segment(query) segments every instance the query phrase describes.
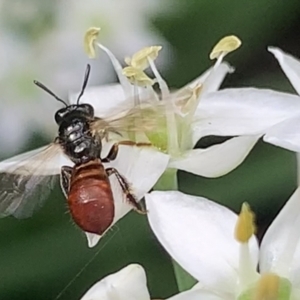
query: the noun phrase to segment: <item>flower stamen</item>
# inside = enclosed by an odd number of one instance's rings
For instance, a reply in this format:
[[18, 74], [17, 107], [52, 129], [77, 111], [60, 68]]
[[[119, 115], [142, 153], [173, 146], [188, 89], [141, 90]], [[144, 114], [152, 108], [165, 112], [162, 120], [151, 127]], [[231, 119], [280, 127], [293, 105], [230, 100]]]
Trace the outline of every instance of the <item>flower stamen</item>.
[[86, 32], [84, 38], [84, 47], [86, 52], [90, 58], [94, 58], [96, 54], [95, 53], [95, 45], [96, 45], [105, 52], [108, 56], [112, 63], [120, 83], [121, 84], [125, 94], [127, 98], [131, 97], [131, 88], [130, 84], [127, 79], [123, 74], [122, 70], [122, 66], [110, 50], [100, 43], [96, 41], [99, 35], [99, 33], [101, 29], [96, 27], [90, 27]]
[[101, 28], [95, 27], [90, 27], [86, 32], [84, 36], [84, 49], [87, 54], [89, 58], [95, 58], [96, 56], [95, 46], [95, 42], [97, 39]]
[[153, 60], [149, 57], [148, 56], [148, 61], [151, 69], [153, 72], [159, 86], [161, 92], [162, 98], [165, 102], [166, 115], [168, 138], [168, 145], [167, 149], [169, 154], [174, 156], [178, 155], [179, 151], [180, 151], [179, 147], [178, 138], [178, 131], [177, 129], [175, 116], [176, 108], [172, 98], [171, 98], [169, 89], [167, 84], [158, 71], [155, 65]]
[[227, 36], [221, 39], [214, 47], [211, 52], [209, 56], [211, 60], [216, 59], [217, 59], [217, 61], [215, 65], [215, 68], [220, 64], [225, 56], [229, 53], [234, 51], [240, 47], [242, 43], [241, 44], [241, 40], [237, 37], [233, 35], [229, 36]]
[[157, 57], [159, 52], [162, 48], [161, 46], [149, 46], [151, 47], [146, 47], [140, 50], [134, 54], [131, 58], [129, 57], [125, 58], [125, 61], [128, 65], [141, 70], [144, 70], [149, 67], [149, 65], [148, 58], [149, 58], [154, 61]]
[[[229, 53], [236, 50], [237, 49], [241, 46], [241, 42], [239, 38], [233, 35], [231, 36], [227, 36], [221, 39], [214, 47], [209, 55], [210, 59], [216, 59], [216, 61], [214, 65], [211, 69], [205, 81], [205, 84], [202, 92], [205, 93], [206, 91], [206, 86], [208, 86], [214, 82], [215, 75], [218, 74], [222, 62], [225, 56]], [[232, 73], [234, 70], [234, 68], [229, 68], [228, 72]]]
[[243, 203], [241, 211], [236, 224], [235, 231], [235, 238], [238, 242], [243, 243], [247, 243], [252, 236], [254, 234], [255, 234], [256, 229], [255, 222], [255, 216], [253, 212], [251, 211], [250, 207], [247, 203]]
[[157, 58], [158, 54], [162, 47], [160, 46], [152, 46], [150, 47], [146, 47], [142, 49], [137, 52], [131, 57], [125, 57], [125, 61], [128, 66], [123, 69], [123, 73], [129, 80], [132, 84], [140, 86], [151, 86], [156, 82], [150, 78], [144, 71], [149, 65], [148, 59], [154, 60]]
[[249, 243], [250, 238], [254, 235], [256, 228], [254, 221], [255, 217], [254, 214], [250, 208], [249, 204], [243, 203], [241, 211], [236, 224], [235, 231], [235, 239], [240, 243], [239, 254], [239, 284], [240, 288], [247, 286], [251, 284], [256, 281], [259, 275], [256, 271], [256, 265], [251, 256], [249, 247]]
[[138, 68], [132, 66], [128, 66], [124, 68], [123, 69], [123, 73], [129, 80], [132, 84], [140, 86], [152, 86], [155, 82], [142, 70]]
[[[181, 107], [180, 112], [185, 115], [187, 115], [190, 117], [192, 117], [195, 113], [197, 107], [199, 103], [200, 97], [200, 95], [202, 91], [203, 85], [199, 83], [195, 87], [191, 89], [192, 88], [187, 89], [186, 94], [187, 92], [187, 97], [184, 99], [180, 99], [178, 102], [176, 101]], [[182, 103], [182, 105], [179, 104]]]

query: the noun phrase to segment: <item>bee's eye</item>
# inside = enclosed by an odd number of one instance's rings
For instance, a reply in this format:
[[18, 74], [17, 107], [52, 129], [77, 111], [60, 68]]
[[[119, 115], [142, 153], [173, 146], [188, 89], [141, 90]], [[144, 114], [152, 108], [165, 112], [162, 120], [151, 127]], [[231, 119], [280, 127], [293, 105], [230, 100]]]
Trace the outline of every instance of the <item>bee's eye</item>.
[[55, 120], [58, 125], [62, 123], [60, 122], [62, 122], [64, 117], [66, 113], [66, 110], [64, 109], [60, 109], [62, 110], [58, 110], [55, 114]]

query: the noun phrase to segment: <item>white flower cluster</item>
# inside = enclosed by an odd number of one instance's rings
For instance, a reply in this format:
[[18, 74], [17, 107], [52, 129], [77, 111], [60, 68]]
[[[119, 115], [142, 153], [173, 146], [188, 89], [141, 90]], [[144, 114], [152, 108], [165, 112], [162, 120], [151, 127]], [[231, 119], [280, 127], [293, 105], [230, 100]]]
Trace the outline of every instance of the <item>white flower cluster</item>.
[[[218, 177], [231, 171], [242, 162], [260, 138], [267, 142], [300, 153], [300, 96], [270, 90], [253, 88], [235, 88], [218, 90], [225, 76], [232, 68], [222, 60], [226, 54], [236, 49], [239, 45], [239, 40], [234, 36], [223, 39], [212, 51], [211, 58], [217, 58], [216, 64], [202, 75], [178, 91], [170, 92], [166, 83], [159, 73], [154, 62], [161, 47], [145, 48], [126, 60], [128, 66], [123, 69], [112, 53], [104, 46], [96, 42], [95, 34], [99, 31], [94, 28], [87, 48], [94, 52], [94, 44], [105, 51], [111, 60], [121, 84], [89, 89], [82, 98], [84, 102], [92, 104], [99, 115], [104, 117], [121, 106], [135, 105], [132, 99], [151, 99], [150, 106], [160, 106], [153, 116], [160, 120], [160, 110], [164, 109], [164, 119], [159, 130], [151, 134], [144, 129], [143, 136], [155, 146], [145, 157], [145, 165], [150, 161], [161, 160], [157, 172], [152, 169], [153, 186], [158, 179], [157, 185], [161, 191], [153, 191], [145, 195], [149, 224], [160, 242], [176, 262], [199, 282], [192, 289], [171, 297], [172, 300], [192, 300], [196, 299], [223, 300], [296, 300], [300, 298], [300, 188], [297, 189], [269, 228], [259, 248], [255, 235], [254, 216], [248, 205], [244, 204], [239, 216], [228, 209], [205, 198], [192, 196], [176, 191], [176, 170], [183, 170], [206, 177]], [[129, 265], [120, 271], [105, 278], [96, 284], [83, 296], [82, 300], [112, 299], [151, 300], [147, 289], [145, 272], [141, 266]], [[300, 94], [300, 61], [278, 49], [269, 47], [269, 51], [276, 57], [295, 90]], [[204, 149], [193, 149], [198, 140], [206, 135], [235, 136], [226, 142]], [[139, 187], [145, 179], [137, 176], [133, 186]], [[145, 72], [149, 67], [155, 78], [150, 78]], [[153, 88], [154, 83], [158, 85], [160, 92], [155, 92]], [[89, 244], [94, 246], [98, 238]], [[143, 162], [139, 161], [141, 170]], [[139, 139], [138, 133], [134, 138]], [[120, 212], [120, 217], [125, 214]]]

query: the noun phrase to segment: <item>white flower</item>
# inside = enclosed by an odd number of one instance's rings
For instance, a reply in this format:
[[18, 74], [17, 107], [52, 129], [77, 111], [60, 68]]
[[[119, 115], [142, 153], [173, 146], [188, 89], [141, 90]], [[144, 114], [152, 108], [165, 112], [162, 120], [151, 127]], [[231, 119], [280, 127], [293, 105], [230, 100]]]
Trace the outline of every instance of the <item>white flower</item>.
[[[85, 293], [81, 300], [151, 300], [149, 292], [147, 286], [147, 281], [145, 272], [142, 266], [135, 264], [130, 264], [119, 271], [106, 277], [95, 284]], [[173, 297], [167, 299], [172, 300], [178, 299], [185, 300], [185, 293], [181, 293]]]
[[[227, 73], [232, 71], [229, 65], [221, 61], [229, 49], [233, 50], [238, 44], [235, 37], [224, 38], [212, 51], [212, 56], [217, 58], [217, 62], [213, 67], [178, 91], [171, 93], [166, 83], [159, 73], [154, 63], [161, 47], [155, 46], [145, 48], [136, 53], [130, 58], [124, 59], [128, 66], [124, 68], [109, 49], [101, 44], [95, 42], [100, 29], [93, 27], [86, 32], [85, 45], [88, 52], [91, 56], [95, 55], [95, 50], [103, 50], [110, 59], [119, 79], [119, 84], [88, 88], [81, 99], [81, 103], [90, 103], [95, 109], [96, 116], [105, 118], [110, 117], [134, 106], [138, 98], [142, 105], [150, 105], [154, 110], [154, 114], [149, 116], [159, 124], [153, 131], [145, 131], [141, 138], [151, 142], [158, 150], [171, 156], [168, 166], [169, 171], [180, 169], [199, 175], [209, 177], [218, 177], [230, 172], [242, 162], [251, 150], [259, 138], [265, 134], [273, 126], [293, 116], [300, 107], [300, 97], [268, 90], [250, 89], [229, 89], [217, 91]], [[192, 149], [202, 136], [213, 135], [237, 136], [221, 144], [204, 149]], [[155, 78], [150, 78], [145, 72], [147, 66], [151, 68]], [[162, 180], [156, 185], [157, 189], [166, 189], [166, 183]], [[157, 81], [161, 94], [157, 94], [151, 85]], [[70, 103], [75, 103], [78, 93], [70, 95]], [[121, 139], [126, 139], [126, 129]], [[176, 186], [176, 180], [173, 180], [172, 187]], [[234, 44], [228, 48], [228, 41]], [[143, 115], [140, 124], [143, 129]], [[138, 142], [140, 137], [138, 134], [135, 137]], [[97, 49], [93, 47], [97, 44]]]
[[[259, 138], [266, 134], [270, 128], [279, 123], [294, 116], [300, 108], [300, 97], [270, 90], [248, 88], [228, 89], [217, 91], [227, 73], [232, 71], [228, 64], [220, 62], [227, 51], [222, 51], [215, 66], [178, 91], [170, 93], [166, 83], [157, 70], [154, 61], [160, 48], [156, 47], [146, 48], [133, 55], [131, 59], [127, 58], [128, 67], [123, 70], [121, 65], [111, 52], [101, 44], [96, 44], [108, 54], [119, 78], [120, 84], [88, 89], [82, 99], [83, 102], [91, 103], [95, 107], [97, 115], [105, 117], [111, 115], [121, 107], [132, 107], [135, 99], [139, 97], [141, 102], [151, 99], [153, 107], [159, 103], [157, 99], [162, 98], [161, 102], [165, 103], [165, 124], [158, 130], [145, 134], [151, 143], [171, 156], [169, 167], [187, 171], [199, 175], [209, 177], [216, 177], [221, 176], [231, 171], [241, 163], [251, 150]], [[221, 144], [204, 149], [193, 149], [199, 139], [208, 135], [231, 136], [235, 137]], [[153, 82], [157, 82], [161, 92], [161, 96], [157, 95], [152, 88]], [[155, 78], [151, 79], [143, 72], [147, 67], [151, 68]], [[159, 120], [161, 111], [152, 117]], [[71, 98], [71, 102], [75, 102], [76, 94]], [[152, 57], [148, 56], [149, 53], [156, 54]]]
[[80, 300], [150, 300], [150, 296], [147, 288], [146, 275], [144, 269], [140, 265], [132, 264], [127, 266], [119, 271], [106, 277], [91, 287], [87, 292]]
[[[42, 92], [31, 82], [35, 79], [42, 81], [57, 94], [64, 96], [68, 90], [80, 87], [87, 59], [81, 43], [84, 32], [91, 23], [102, 24], [104, 31], [103, 38], [119, 57], [123, 57], [129, 53], [135, 51], [144, 44], [158, 42], [168, 46], [149, 26], [150, 18], [158, 13], [166, 11], [166, 7], [159, 1], [153, 1], [149, 3], [133, 0], [124, 1], [94, 0], [85, 1], [81, 0], [43, 2], [35, 0], [12, 2], [8, 0], [0, 0], [0, 33], [1, 39], [0, 60], [1, 64], [0, 77], [1, 100], [0, 105], [0, 129], [1, 149], [2, 153], [16, 151], [26, 143], [33, 132], [42, 132], [50, 139], [57, 128], [52, 117], [59, 105]], [[93, 68], [91, 83], [98, 84], [105, 81], [113, 81], [113, 74], [107, 65]]]
[[[175, 260], [199, 282], [192, 290], [185, 292], [185, 300], [196, 299], [227, 300], [265, 299], [288, 300], [295, 300], [300, 299], [300, 236], [299, 230], [300, 222], [300, 188], [298, 188], [269, 228], [263, 239], [260, 250], [256, 239], [252, 236], [253, 230], [251, 213], [246, 206], [239, 217], [225, 207], [204, 198], [190, 196], [176, 191], [164, 192], [154, 192], [146, 195], [146, 201], [150, 226], [163, 246]], [[258, 262], [260, 274], [256, 272]], [[254, 294], [258, 298], [251, 298]]]

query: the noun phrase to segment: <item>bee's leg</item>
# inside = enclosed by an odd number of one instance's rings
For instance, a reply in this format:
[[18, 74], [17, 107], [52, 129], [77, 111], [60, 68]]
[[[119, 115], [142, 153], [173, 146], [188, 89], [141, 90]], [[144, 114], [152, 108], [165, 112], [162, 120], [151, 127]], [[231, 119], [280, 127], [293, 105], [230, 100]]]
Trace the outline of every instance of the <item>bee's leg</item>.
[[63, 166], [61, 169], [60, 184], [63, 192], [66, 198], [68, 198], [68, 195], [70, 187], [71, 177], [73, 169], [72, 167], [67, 166]]
[[108, 154], [105, 158], [101, 159], [101, 161], [105, 163], [115, 160], [117, 156], [119, 148], [118, 145], [118, 143], [114, 143], [116, 144], [113, 144]]
[[113, 174], [115, 175], [121, 187], [123, 192], [125, 195], [127, 200], [133, 207], [138, 213], [142, 214], [146, 214], [147, 212], [143, 206], [139, 203], [132, 192], [131, 192], [129, 183], [127, 181], [115, 168], [107, 168], [106, 171], [108, 175], [109, 176]]
[[102, 162], [106, 163], [112, 161], [116, 159], [119, 149], [119, 145], [123, 145], [136, 146], [141, 147], [148, 146], [152, 146], [152, 144], [148, 143], [137, 143], [130, 141], [119, 141], [121, 142], [114, 143], [111, 148], [106, 158], [101, 159], [102, 161]]

